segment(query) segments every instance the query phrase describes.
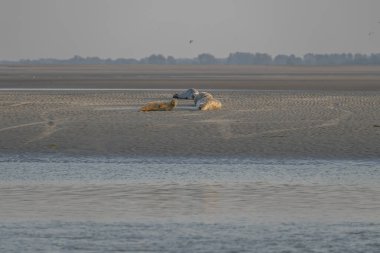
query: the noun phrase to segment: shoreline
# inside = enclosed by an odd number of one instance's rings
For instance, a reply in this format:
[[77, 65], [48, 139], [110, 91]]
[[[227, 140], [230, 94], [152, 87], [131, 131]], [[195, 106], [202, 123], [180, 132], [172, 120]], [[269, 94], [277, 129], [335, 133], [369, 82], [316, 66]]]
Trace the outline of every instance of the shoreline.
[[184, 89], [193, 88], [206, 90], [211, 89], [229, 89], [282, 90], [327, 90], [346, 91], [363, 90], [380, 91], [380, 66], [246, 66], [236, 66], [224, 65], [220, 66], [206, 65], [89, 65], [31, 65], [9, 66], [0, 64], [0, 88], [91, 88], [106, 88], [117, 89], [132, 88], [155, 89], [159, 88], [176, 89]]
[[311, 164], [328, 162], [337, 163], [341, 162], [376, 163], [380, 164], [380, 156], [366, 157], [351, 157], [311, 156], [297, 156], [293, 155], [279, 156], [261, 156], [213, 155], [206, 156], [198, 155], [181, 155], [174, 156], [162, 155], [126, 155], [114, 153], [113, 154], [95, 153], [87, 153], [80, 154], [57, 152], [26, 152], [22, 153], [18, 152], [0, 152], [0, 163], [7, 162], [62, 162], [70, 161], [79, 162], [89, 162], [120, 163], [134, 161], [139, 163], [142, 162], [153, 162], [174, 163], [180, 161], [178, 165], [184, 164], [203, 163], [207, 164], [211, 162], [215, 164], [227, 162], [227, 164], [255, 164], [279, 162], [283, 165], [301, 162], [299, 163], [307, 162]]

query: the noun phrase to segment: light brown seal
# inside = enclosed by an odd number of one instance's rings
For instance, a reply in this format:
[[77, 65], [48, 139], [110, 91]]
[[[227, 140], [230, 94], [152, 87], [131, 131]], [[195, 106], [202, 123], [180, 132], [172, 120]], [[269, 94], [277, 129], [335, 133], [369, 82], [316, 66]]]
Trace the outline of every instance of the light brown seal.
[[222, 105], [220, 101], [214, 98], [211, 98], [205, 97], [201, 99], [200, 99], [197, 104], [196, 107], [200, 109], [198, 110], [204, 110], [202, 111], [209, 110], [216, 110], [221, 109]]
[[140, 111], [146, 112], [147, 111], [169, 111], [173, 110], [176, 106], [178, 102], [176, 99], [173, 99], [169, 102], [150, 102], [141, 108]]

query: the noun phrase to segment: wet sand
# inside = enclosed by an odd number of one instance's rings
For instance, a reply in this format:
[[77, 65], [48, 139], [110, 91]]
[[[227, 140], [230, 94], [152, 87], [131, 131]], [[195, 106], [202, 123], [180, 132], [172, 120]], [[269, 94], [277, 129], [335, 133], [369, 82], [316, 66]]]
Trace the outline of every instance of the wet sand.
[[185, 89], [193, 87], [199, 89], [245, 89], [268, 90], [335, 90], [339, 91], [350, 90], [375, 90], [380, 91], [380, 66], [285, 66], [245, 66], [223, 65], [115, 65], [0, 65], [0, 88], [114, 88], [132, 88], [155, 89], [163, 88], [174, 89]]
[[[133, 66], [127, 65], [95, 66], [9, 66], [1, 65], [0, 70], [0, 153], [51, 153], [97, 155], [150, 156], [233, 156], [268, 157], [298, 157], [377, 158], [380, 154], [380, 67], [304, 67], [252, 66]], [[176, 91], [191, 87], [213, 93], [223, 104], [222, 110], [206, 112], [196, 111], [192, 101], [180, 100], [179, 105], [174, 111], [142, 113], [137, 110], [147, 102], [157, 100], [168, 101]]]

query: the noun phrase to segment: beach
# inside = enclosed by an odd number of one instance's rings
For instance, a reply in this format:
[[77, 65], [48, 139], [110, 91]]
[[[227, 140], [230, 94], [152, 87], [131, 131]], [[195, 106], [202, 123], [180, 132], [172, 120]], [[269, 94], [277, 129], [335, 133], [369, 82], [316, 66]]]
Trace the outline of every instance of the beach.
[[60, 153], [73, 155], [180, 156], [190, 157], [195, 156], [289, 157], [310, 158], [378, 158], [380, 153], [380, 91], [311, 91], [291, 90], [287, 91], [225, 90], [207, 90], [223, 103], [222, 109], [215, 111], [198, 111], [191, 100], [179, 100], [179, 104], [173, 111], [163, 112], [139, 112], [139, 108], [150, 101], [169, 101], [176, 90], [161, 90], [58, 90], [0, 91], [1, 118], [0, 123], [0, 153]]
[[[108, 251], [135, 252], [147, 251], [160, 252], [269, 252], [379, 252], [380, 167], [380, 67], [279, 67], [257, 66], [81, 66], [0, 66], [0, 252], [104, 252]], [[178, 105], [171, 111], [141, 112], [139, 108], [151, 101], [171, 101], [173, 94], [191, 88], [209, 92], [223, 104], [221, 110], [199, 111], [192, 100], [178, 100]]]
[[[0, 152], [11, 153], [15, 152], [120, 155], [210, 156], [303, 157], [374, 158], [380, 155], [380, 110], [380, 67], [310, 67], [244, 66], [111, 66], [60, 66], [0, 66]], [[139, 112], [140, 107], [151, 101], [169, 101], [174, 93], [193, 87], [211, 93], [223, 103], [220, 111], [197, 111], [192, 101], [180, 100], [177, 108], [169, 112]]]

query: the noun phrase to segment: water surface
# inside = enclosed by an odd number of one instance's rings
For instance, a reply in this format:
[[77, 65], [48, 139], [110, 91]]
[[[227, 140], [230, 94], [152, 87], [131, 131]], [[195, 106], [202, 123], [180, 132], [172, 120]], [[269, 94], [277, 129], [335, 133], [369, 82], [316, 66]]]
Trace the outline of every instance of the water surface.
[[71, 157], [44, 155], [34, 156], [24, 155], [16, 156], [2, 155], [0, 161], [0, 251], [11, 252], [103, 252], [107, 251], [202, 252], [239, 252], [243, 251], [274, 252], [378, 252], [380, 245], [380, 162], [375, 160], [288, 160], [241, 158], [204, 158], [136, 157], [132, 158], [118, 157]]

